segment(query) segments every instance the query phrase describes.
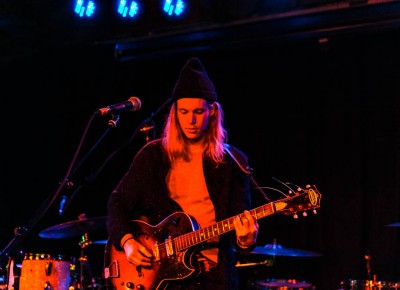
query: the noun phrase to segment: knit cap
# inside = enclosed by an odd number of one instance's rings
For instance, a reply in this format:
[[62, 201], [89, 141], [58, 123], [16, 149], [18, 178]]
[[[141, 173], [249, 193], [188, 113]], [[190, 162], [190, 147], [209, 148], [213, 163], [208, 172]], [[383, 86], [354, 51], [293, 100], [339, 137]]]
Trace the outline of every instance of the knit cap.
[[203, 65], [200, 60], [196, 57], [191, 57], [186, 63], [182, 69], [181, 69], [179, 77], [174, 87], [171, 97], [172, 100], [175, 101], [182, 98], [199, 98], [211, 101], [217, 101], [217, 94], [214, 85], [210, 79]]

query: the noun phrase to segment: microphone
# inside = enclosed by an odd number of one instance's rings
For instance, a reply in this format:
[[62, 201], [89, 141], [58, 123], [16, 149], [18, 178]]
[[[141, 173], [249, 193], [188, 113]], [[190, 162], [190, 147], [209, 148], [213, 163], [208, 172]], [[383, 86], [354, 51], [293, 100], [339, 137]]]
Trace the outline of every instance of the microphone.
[[136, 111], [140, 109], [141, 107], [141, 102], [139, 98], [135, 97], [130, 97], [127, 101], [120, 103], [111, 105], [104, 108], [102, 108], [96, 111], [97, 116], [98, 115], [105, 115], [113, 113], [117, 113], [128, 110], [129, 111]]
[[59, 212], [58, 210], [60, 217], [63, 214], [65, 205], [67, 201], [67, 199], [68, 199], [66, 195], [63, 195], [61, 198], [59, 209]]

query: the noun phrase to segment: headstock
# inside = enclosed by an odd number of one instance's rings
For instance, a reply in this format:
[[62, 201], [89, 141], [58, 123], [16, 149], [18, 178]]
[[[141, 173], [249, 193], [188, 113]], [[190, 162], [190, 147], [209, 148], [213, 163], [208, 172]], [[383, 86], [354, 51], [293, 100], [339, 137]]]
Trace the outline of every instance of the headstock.
[[322, 196], [318, 190], [315, 185], [307, 185], [306, 189], [298, 188], [296, 192], [291, 191], [285, 198], [274, 202], [275, 209], [276, 213], [281, 213], [287, 215], [293, 215], [295, 219], [298, 217], [297, 213], [301, 211], [303, 216], [307, 216], [307, 211], [311, 209], [316, 213], [316, 209], [320, 207], [320, 201]]

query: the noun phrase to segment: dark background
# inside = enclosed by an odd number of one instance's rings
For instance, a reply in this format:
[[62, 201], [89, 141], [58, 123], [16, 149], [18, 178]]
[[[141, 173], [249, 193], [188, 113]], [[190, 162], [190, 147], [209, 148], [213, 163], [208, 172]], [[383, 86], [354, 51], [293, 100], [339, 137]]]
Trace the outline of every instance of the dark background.
[[[400, 266], [399, 228], [387, 226], [400, 221], [399, 168], [400, 51], [397, 18], [398, 5], [395, 1], [388, 7], [378, 5], [376, 10], [362, 10], [373, 5], [348, 6], [342, 10], [300, 10], [294, 15], [285, 15], [276, 10], [276, 17], [255, 17], [256, 21], [231, 21], [197, 31], [189, 29], [173, 36], [161, 33], [159, 37], [83, 43], [78, 41], [41, 46], [22, 54], [2, 54], [2, 126], [0, 246], [4, 273], [4, 256], [18, 257], [24, 253], [47, 253], [78, 257], [82, 255], [79, 236], [56, 239], [38, 237], [41, 230], [77, 220], [83, 212], [89, 218], [105, 217], [107, 198], [127, 168], [138, 149], [145, 144], [146, 134], [134, 132], [145, 119], [152, 118], [155, 126], [148, 136], [152, 139], [159, 134], [167, 110], [158, 111], [167, 99], [183, 65], [190, 56], [200, 57], [216, 87], [225, 112], [230, 142], [248, 154], [257, 184], [262, 187], [272, 187], [287, 193], [288, 189], [275, 179], [304, 187], [308, 184], [316, 185], [322, 195], [321, 206], [317, 213], [295, 219], [290, 216], [276, 214], [261, 220], [258, 245], [263, 246], [274, 241], [285, 247], [321, 253], [316, 257], [296, 257], [276, 256], [273, 266], [260, 265], [238, 268], [243, 287], [252, 288], [269, 279], [296, 279], [309, 282], [319, 289], [339, 289], [341, 281], [369, 279], [365, 255], [369, 255], [372, 274], [385, 283], [400, 281]], [[121, 114], [117, 127], [101, 137], [107, 129], [108, 116], [92, 116], [97, 109], [126, 100], [131, 96], [137, 96], [143, 104], [138, 112]], [[102, 275], [104, 244], [98, 242], [84, 249], [96, 274]], [[75, 165], [84, 160], [69, 179], [74, 186], [58, 191], [59, 184], [63, 181], [87, 126], [87, 131]], [[89, 238], [94, 241], [106, 240], [105, 224], [99, 221], [98, 228], [89, 231]], [[239, 259], [243, 262], [261, 262], [273, 257], [266, 255], [252, 254]], [[68, 196], [70, 203], [61, 216], [58, 212], [61, 194]], [[255, 206], [266, 203], [261, 193], [252, 189]], [[99, 139], [99, 144], [88, 157], [84, 157]], [[276, 198], [276, 192], [264, 189], [267, 194]], [[196, 42], [189, 36], [198, 36]]]

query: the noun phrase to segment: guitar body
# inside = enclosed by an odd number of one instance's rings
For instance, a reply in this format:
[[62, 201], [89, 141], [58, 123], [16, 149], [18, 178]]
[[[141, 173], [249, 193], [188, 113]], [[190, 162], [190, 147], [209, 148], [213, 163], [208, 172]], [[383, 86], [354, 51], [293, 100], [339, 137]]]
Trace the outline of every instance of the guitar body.
[[178, 212], [170, 215], [155, 227], [145, 222], [137, 220], [132, 221], [133, 230], [135, 234], [135, 239], [141, 243], [152, 252], [156, 244], [160, 258], [154, 260], [151, 267], [137, 267], [128, 261], [124, 251], [119, 251], [108, 241], [105, 248], [104, 265], [104, 275], [107, 289], [119, 290], [134, 289], [142, 289], [146, 290], [161, 289], [165, 289], [170, 281], [184, 279], [194, 274], [197, 271], [191, 262], [194, 251], [184, 250], [175, 252], [171, 255], [167, 250], [166, 241], [183, 234], [192, 232], [198, 229], [196, 221], [186, 214], [182, 212]]

